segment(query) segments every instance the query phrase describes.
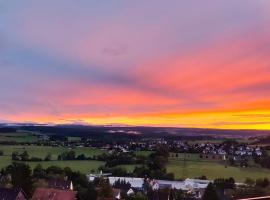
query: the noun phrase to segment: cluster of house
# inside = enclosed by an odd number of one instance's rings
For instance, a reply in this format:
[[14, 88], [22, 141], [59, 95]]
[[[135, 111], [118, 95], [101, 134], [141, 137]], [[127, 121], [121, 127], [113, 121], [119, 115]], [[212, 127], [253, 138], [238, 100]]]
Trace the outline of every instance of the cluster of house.
[[222, 143], [221, 144], [207, 143], [201, 143], [191, 144], [187, 142], [179, 140], [179, 141], [176, 140], [172, 142], [168, 141], [164, 139], [154, 139], [150, 141], [149, 140], [145, 140], [121, 144], [106, 144], [101, 148], [108, 150], [117, 150], [121, 152], [138, 151], [140, 150], [155, 151], [156, 147], [161, 144], [166, 144], [171, 152], [177, 152], [179, 153], [183, 152], [192, 153], [198, 153], [208, 155], [217, 155], [224, 156], [228, 155], [233, 156], [260, 156], [264, 153], [261, 148], [257, 146], [248, 145], [244, 144], [230, 144], [230, 145]]
[[[134, 194], [138, 192], [143, 192], [145, 189], [145, 184], [146, 184], [151, 187], [152, 191], [158, 191], [163, 189], [176, 190], [180, 190], [187, 193], [188, 194], [192, 194], [192, 196], [196, 199], [200, 199], [203, 195], [204, 192], [208, 185], [211, 181], [210, 180], [190, 179], [188, 178], [182, 181], [157, 180], [155, 179], [152, 180], [143, 178], [131, 177], [114, 177], [109, 175], [111, 174], [89, 174], [88, 177], [89, 181], [92, 182], [97, 178], [103, 177], [104, 178], [109, 180], [110, 185], [114, 186], [117, 182], [123, 182], [129, 184], [129, 188], [125, 188], [126, 195], [129, 196]], [[119, 191], [115, 193], [115, 199], [121, 199], [121, 190], [117, 190]], [[167, 198], [164, 199], [168, 199], [168, 196]]]
[[77, 192], [73, 190], [73, 185], [71, 181], [65, 180], [52, 179], [47, 182], [47, 186], [46, 188], [40, 187], [36, 188], [32, 196], [33, 197], [27, 197], [27, 196], [24, 191], [20, 188], [0, 188], [0, 199], [3, 200], [24, 200], [28, 199], [35, 200], [76, 200]]
[[261, 156], [262, 154], [262, 149], [259, 147], [258, 146], [254, 147], [246, 145], [232, 145], [228, 147], [225, 147], [227, 146], [221, 144], [219, 145], [208, 143], [201, 143], [203, 144], [198, 144], [197, 148], [199, 148], [201, 149], [201, 153], [206, 154], [225, 155], [244, 156], [254, 156], [252, 155]]

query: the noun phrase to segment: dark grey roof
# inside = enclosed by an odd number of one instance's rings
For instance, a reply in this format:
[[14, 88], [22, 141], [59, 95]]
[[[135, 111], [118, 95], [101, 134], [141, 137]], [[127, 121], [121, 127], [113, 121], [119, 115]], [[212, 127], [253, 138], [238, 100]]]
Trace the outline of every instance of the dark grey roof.
[[25, 196], [25, 195], [21, 188], [0, 188], [0, 200], [15, 200], [19, 193], [22, 192], [24, 196]]

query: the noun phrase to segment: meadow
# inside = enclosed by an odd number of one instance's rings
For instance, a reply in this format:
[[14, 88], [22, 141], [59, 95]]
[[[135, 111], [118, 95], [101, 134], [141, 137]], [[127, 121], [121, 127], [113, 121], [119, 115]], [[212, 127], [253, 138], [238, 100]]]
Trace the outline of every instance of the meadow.
[[[28, 152], [30, 156], [36, 156], [34, 157], [44, 158], [47, 154], [51, 154], [52, 156], [52, 160], [50, 161], [34, 162], [28, 162], [28, 163], [33, 169], [37, 164], [41, 164], [45, 168], [53, 165], [61, 167], [67, 167], [67, 166], [73, 169], [74, 170], [80, 171], [83, 173], [90, 173], [92, 169], [93, 170], [97, 171], [98, 167], [99, 167], [105, 163], [101, 161], [93, 161], [89, 160], [83, 161], [58, 161], [57, 159], [58, 155], [66, 151], [70, 150], [70, 149], [62, 147], [39, 146], [28, 146], [12, 145], [8, 146], [4, 145], [0, 145], [0, 150], [3, 150], [4, 154], [4, 156], [0, 156], [0, 168], [6, 167], [8, 165], [12, 162], [11, 157], [12, 152], [16, 152], [23, 153], [21, 152], [26, 151]], [[87, 156], [92, 156], [101, 154], [105, 152], [105, 151], [97, 149], [85, 147], [84, 147], [72, 149], [76, 152], [76, 155], [83, 154]]]
[[[199, 156], [199, 154], [181, 154], [179, 153], [177, 157], [173, 154], [170, 154], [169, 162], [167, 166], [167, 171], [175, 174], [175, 178], [180, 179], [189, 177], [190, 178], [195, 178], [204, 175], [209, 179], [214, 179], [220, 177], [234, 177], [237, 182], [242, 182], [248, 177], [255, 179], [260, 178], [266, 177], [270, 178], [270, 170], [262, 168], [250, 161], [250, 167], [244, 168], [230, 166], [221, 160], [202, 160]], [[34, 156], [38, 157], [43, 158], [49, 153], [53, 156], [51, 161], [34, 162], [27, 162], [33, 169], [37, 164], [41, 164], [45, 168], [53, 165], [61, 167], [69, 167], [74, 170], [87, 174], [94, 170], [96, 172], [98, 172], [98, 168], [106, 163], [99, 161], [95, 161], [89, 160], [81, 161], [77, 160], [71, 161], [58, 161], [57, 156], [63, 152], [70, 150], [70, 149], [62, 147], [38, 146], [4, 145], [0, 145], [0, 150], [3, 150], [5, 156], [0, 156], [0, 168], [6, 167], [8, 165], [12, 162], [11, 157], [12, 152], [20, 152], [27, 151], [30, 156]], [[106, 152], [106, 151], [94, 148], [86, 147], [78, 147], [73, 149], [77, 155], [81, 154], [85, 154], [87, 156], [92, 156], [101, 154]], [[137, 165], [121, 165], [120, 167], [125, 168], [128, 172], [132, 172]], [[135, 154], [147, 156], [152, 152], [150, 151], [139, 151]]]
[[38, 140], [38, 136], [40, 135], [26, 132], [15, 132], [13, 133], [5, 133], [0, 134], [0, 142], [15, 142], [19, 143], [28, 142], [37, 142]]
[[231, 166], [228, 161], [222, 160], [206, 160], [200, 158], [199, 154], [186, 154], [178, 154], [177, 158], [174, 153], [170, 155], [169, 163], [167, 166], [167, 171], [174, 173], [176, 178], [190, 178], [199, 177], [205, 175], [209, 179], [214, 179], [220, 177], [227, 178], [232, 177], [239, 182], [244, 182], [246, 178], [252, 178], [254, 179], [267, 177], [270, 178], [270, 170], [261, 167], [255, 163], [252, 158], [248, 160], [249, 167], [245, 168], [235, 166]]
[[253, 166], [245, 168], [230, 166], [221, 161], [216, 161], [204, 160], [206, 161], [198, 160], [186, 160], [186, 161], [175, 159], [170, 159], [169, 163], [167, 166], [167, 171], [175, 174], [175, 178], [193, 178], [200, 177], [204, 175], [209, 179], [213, 179], [221, 177], [226, 178], [233, 177], [236, 181], [240, 182], [244, 182], [247, 177], [254, 179], [266, 177], [270, 178], [270, 170], [262, 168], [258, 166]]
[[[253, 160], [249, 160], [249, 167], [245, 168], [230, 166], [227, 161], [219, 160], [204, 160], [199, 157], [199, 154], [188, 154], [178, 153], [177, 158], [175, 152], [170, 154], [169, 162], [167, 166], [167, 172], [171, 172], [174, 173], [176, 179], [193, 178], [197, 178], [203, 175], [210, 179], [221, 178], [219, 177], [226, 178], [233, 177], [236, 181], [240, 182], [244, 182], [246, 178], [250, 178], [254, 179], [268, 177], [270, 180], [270, 170], [268, 169], [262, 168], [254, 163]], [[152, 151], [144, 151], [140, 152], [137, 152], [137, 154], [142, 155], [149, 155]], [[136, 167], [129, 166], [127, 167], [130, 171]]]

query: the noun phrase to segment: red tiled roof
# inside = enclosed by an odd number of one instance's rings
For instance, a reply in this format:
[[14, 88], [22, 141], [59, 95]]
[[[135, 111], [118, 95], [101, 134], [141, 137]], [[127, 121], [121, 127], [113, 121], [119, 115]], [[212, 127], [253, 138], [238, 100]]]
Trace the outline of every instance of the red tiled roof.
[[37, 188], [34, 193], [32, 197], [32, 200], [76, 200], [76, 196], [77, 192], [73, 191], [68, 191], [55, 189], [49, 188]]
[[71, 188], [70, 189], [71, 185], [71, 181], [67, 180], [55, 179], [50, 179], [48, 182], [49, 189], [50, 188], [52, 188], [66, 190], [70, 190]]

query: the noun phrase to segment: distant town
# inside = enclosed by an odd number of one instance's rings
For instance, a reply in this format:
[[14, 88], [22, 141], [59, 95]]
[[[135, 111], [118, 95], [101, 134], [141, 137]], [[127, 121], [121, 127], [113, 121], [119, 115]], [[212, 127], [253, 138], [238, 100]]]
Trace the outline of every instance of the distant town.
[[[96, 127], [65, 125], [67, 126], [19, 125], [2, 124], [0, 128], [0, 152], [1, 182], [0, 197], [7, 195], [12, 199], [47, 199], [51, 196], [64, 199], [120, 199], [135, 200], [148, 199], [152, 200], [202, 199], [210, 199], [206, 196], [216, 195], [220, 199], [237, 199], [269, 195], [270, 161], [270, 138], [266, 132], [246, 133], [235, 131], [235, 137], [232, 137], [233, 131], [215, 135], [212, 130], [194, 130], [194, 134], [190, 136], [184, 133], [192, 131], [172, 128], [125, 127]], [[162, 133], [156, 135], [154, 131], [161, 131]]]

